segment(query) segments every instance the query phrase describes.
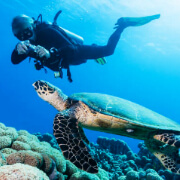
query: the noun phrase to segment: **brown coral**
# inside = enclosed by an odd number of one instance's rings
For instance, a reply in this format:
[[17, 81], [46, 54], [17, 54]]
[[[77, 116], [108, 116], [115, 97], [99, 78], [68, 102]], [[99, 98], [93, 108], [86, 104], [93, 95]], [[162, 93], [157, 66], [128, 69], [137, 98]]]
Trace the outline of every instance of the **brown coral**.
[[48, 155], [35, 152], [28, 150], [30, 151], [25, 151], [19, 151], [15, 153], [11, 154], [7, 157], [7, 163], [10, 165], [18, 163], [26, 164], [39, 168], [43, 169], [44, 172], [48, 173], [52, 170], [53, 166], [53, 159], [51, 159]]
[[42, 154], [44, 162], [43, 167], [44, 172], [49, 173], [49, 171], [52, 169], [53, 165], [53, 161], [48, 155], [44, 154]]
[[21, 152], [17, 152], [12, 154], [7, 157], [7, 163], [10, 165], [18, 163], [27, 164], [32, 166], [37, 167], [39, 168], [40, 166], [40, 162], [35, 156], [33, 152], [28, 152], [25, 151]]

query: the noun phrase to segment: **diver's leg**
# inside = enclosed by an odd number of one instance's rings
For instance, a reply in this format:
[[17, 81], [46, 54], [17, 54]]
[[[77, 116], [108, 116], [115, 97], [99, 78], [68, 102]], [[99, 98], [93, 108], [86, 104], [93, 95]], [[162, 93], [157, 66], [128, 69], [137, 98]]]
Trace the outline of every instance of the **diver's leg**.
[[118, 28], [117, 28], [113, 34], [110, 37], [108, 41], [107, 45], [103, 46], [95, 45], [96, 44], [90, 45], [79, 45], [77, 48], [76, 55], [76, 59], [95, 59], [103, 57], [112, 55], [120, 38], [122, 31], [123, 33], [124, 28], [120, 28], [122, 27]]
[[106, 49], [106, 53], [110, 55], [113, 54], [113, 53], [120, 38], [121, 34], [125, 28], [129, 27], [130, 26], [140, 26], [148, 23], [153, 20], [157, 19], [161, 16], [159, 14], [157, 15], [143, 17], [133, 18], [135, 17], [130, 18], [132, 17], [123, 17], [119, 19], [118, 20], [116, 24], [115, 23], [116, 27], [115, 28], [116, 30], [110, 37], [107, 44]]
[[157, 15], [142, 17], [135, 18], [125, 17], [120, 18], [115, 25], [116, 25], [115, 29], [117, 30], [111, 35], [105, 48], [106, 48], [106, 53], [107, 53], [106, 57], [108, 55], [114, 54], [113, 53], [120, 38], [121, 34], [125, 28], [129, 27], [130, 26], [140, 26], [148, 23], [153, 20], [157, 19], [161, 16], [159, 14]]
[[108, 56], [113, 54], [119, 40], [121, 36], [121, 34], [125, 28], [123, 26], [119, 26], [121, 27], [118, 27], [114, 33], [110, 36], [108, 42], [106, 46], [104, 46], [105, 55], [103, 56]]
[[76, 54], [76, 59], [95, 59], [103, 57], [112, 55], [113, 54], [119, 40], [124, 29], [130, 26], [140, 26], [148, 23], [153, 20], [157, 19], [161, 16], [159, 14], [157, 15], [142, 17], [135, 18], [127, 17], [120, 18], [115, 25], [116, 25], [115, 29], [116, 29], [115, 31], [110, 37], [108, 41], [107, 45], [103, 46], [91, 45], [93, 46], [81, 45], [79, 46], [77, 51]]

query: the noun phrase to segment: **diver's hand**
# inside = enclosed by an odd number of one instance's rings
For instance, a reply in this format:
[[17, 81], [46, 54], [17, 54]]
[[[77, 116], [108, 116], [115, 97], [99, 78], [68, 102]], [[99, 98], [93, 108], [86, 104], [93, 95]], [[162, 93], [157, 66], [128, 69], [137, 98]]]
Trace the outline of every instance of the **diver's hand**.
[[23, 41], [19, 42], [16, 46], [16, 49], [19, 55], [22, 54], [26, 54], [28, 51], [28, 47], [27, 46], [29, 43], [29, 41]]
[[50, 58], [50, 52], [46, 49], [43, 47], [39, 45], [37, 47], [36, 45], [35, 51], [40, 58], [46, 57], [44, 58], [48, 59]]

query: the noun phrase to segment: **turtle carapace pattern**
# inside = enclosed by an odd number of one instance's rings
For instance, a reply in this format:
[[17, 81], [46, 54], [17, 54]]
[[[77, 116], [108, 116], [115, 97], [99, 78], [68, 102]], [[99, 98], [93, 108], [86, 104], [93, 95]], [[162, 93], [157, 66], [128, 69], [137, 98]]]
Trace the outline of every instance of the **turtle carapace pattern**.
[[126, 136], [132, 138], [144, 140], [147, 147], [160, 161], [165, 168], [176, 174], [180, 174], [180, 157], [179, 153], [180, 143], [180, 125], [170, 119], [163, 116], [144, 107], [130, 101], [121, 98], [99, 93], [77, 93], [70, 96], [65, 95], [60, 89], [47, 82], [38, 79], [33, 85], [38, 95], [54, 107], [59, 111], [54, 120], [54, 135], [66, 159], [70, 160], [75, 165], [79, 168], [90, 173], [97, 173], [98, 171], [97, 163], [93, 159], [93, 158], [88, 151], [87, 145], [88, 141], [85, 136], [82, 128], [85, 128], [97, 131]]

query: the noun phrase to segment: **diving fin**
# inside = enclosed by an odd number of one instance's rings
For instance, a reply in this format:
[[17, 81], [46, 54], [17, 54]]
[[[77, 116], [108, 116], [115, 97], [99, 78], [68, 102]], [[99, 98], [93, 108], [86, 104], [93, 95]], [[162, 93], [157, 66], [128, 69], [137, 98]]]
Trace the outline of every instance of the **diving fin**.
[[160, 18], [160, 14], [156, 14], [156, 15], [149, 16], [139, 17], [122, 17], [118, 19], [116, 25], [115, 23], [116, 27], [115, 28], [121, 27], [136, 26], [141, 26], [150, 22], [153, 20], [158, 19]]
[[106, 59], [104, 58], [106, 57], [101, 57], [103, 58], [99, 58], [95, 59], [95, 63], [96, 62], [99, 64], [103, 65], [107, 63]]

